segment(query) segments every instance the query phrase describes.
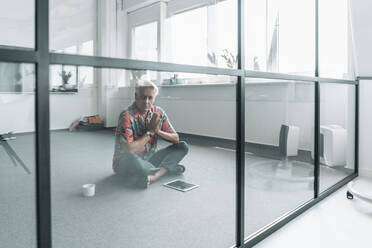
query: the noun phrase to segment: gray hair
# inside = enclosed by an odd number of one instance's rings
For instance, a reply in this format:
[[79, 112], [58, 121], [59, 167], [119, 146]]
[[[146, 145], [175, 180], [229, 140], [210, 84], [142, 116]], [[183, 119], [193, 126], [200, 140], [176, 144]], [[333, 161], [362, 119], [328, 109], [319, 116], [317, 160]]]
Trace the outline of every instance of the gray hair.
[[154, 91], [156, 97], [159, 91], [158, 87], [152, 82], [148, 80], [141, 80], [137, 82], [135, 86], [135, 93], [137, 94], [139, 92], [140, 88], [152, 88]]

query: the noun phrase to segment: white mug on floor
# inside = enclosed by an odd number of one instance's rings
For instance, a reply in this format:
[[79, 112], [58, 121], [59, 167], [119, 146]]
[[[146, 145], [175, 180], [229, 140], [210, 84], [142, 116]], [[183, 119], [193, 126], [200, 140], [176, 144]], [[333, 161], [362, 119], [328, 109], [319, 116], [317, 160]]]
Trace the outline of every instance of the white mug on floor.
[[91, 197], [95, 195], [95, 184], [84, 184], [82, 187], [83, 191], [83, 195], [87, 197]]

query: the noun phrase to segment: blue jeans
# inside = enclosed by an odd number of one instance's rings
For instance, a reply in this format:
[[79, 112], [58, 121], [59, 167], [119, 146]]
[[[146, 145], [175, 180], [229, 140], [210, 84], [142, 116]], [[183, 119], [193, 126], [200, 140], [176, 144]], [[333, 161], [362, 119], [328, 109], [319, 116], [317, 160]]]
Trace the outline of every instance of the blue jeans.
[[164, 167], [170, 172], [176, 172], [177, 170], [176, 165], [187, 155], [189, 148], [187, 143], [183, 141], [179, 142], [180, 143], [169, 145], [169, 146], [158, 151], [153, 154], [146, 160], [135, 154], [121, 154], [113, 165], [113, 169], [115, 173], [120, 175], [127, 176], [141, 176], [152, 175], [159, 170], [159, 167]]

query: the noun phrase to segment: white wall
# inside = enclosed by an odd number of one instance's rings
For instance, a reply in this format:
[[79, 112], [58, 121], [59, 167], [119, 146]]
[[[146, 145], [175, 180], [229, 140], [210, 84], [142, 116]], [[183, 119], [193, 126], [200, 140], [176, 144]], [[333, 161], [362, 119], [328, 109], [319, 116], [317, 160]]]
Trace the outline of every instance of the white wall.
[[359, 155], [360, 175], [372, 176], [372, 157], [371, 153], [372, 141], [372, 100], [371, 96], [372, 92], [372, 80], [364, 80], [360, 82], [360, 98], [359, 115], [360, 113], [359, 120]]
[[[313, 146], [314, 106], [314, 89], [312, 84], [267, 83], [269, 84], [247, 84], [246, 89], [246, 141], [277, 146], [281, 124], [288, 124], [300, 127], [300, 149], [311, 150]], [[235, 87], [232, 83], [223, 85], [164, 86], [160, 88], [160, 92], [155, 104], [164, 108], [177, 131], [186, 133], [230, 139], [235, 139], [235, 126], [236, 110]], [[329, 84], [322, 87], [321, 107], [322, 105], [321, 124], [336, 124], [348, 129], [351, 142], [353, 138], [353, 126], [347, 120], [354, 120], [352, 109], [348, 109], [348, 102], [353, 102], [354, 96], [350, 95], [347, 86], [335, 87]], [[119, 113], [134, 101], [132, 88], [122, 88], [116, 91], [112, 90], [111, 95], [108, 100], [107, 126], [117, 126]]]
[[71, 123], [82, 116], [94, 115], [98, 113], [97, 104], [97, 88], [90, 88], [86, 89], [79, 89], [79, 92], [76, 94], [50, 94], [50, 129], [64, 129], [69, 127]]
[[34, 109], [35, 101], [35, 95], [32, 93], [0, 93], [0, 109], [1, 117], [0, 130], [0, 134], [12, 131], [17, 132], [30, 132], [35, 130], [35, 107]]
[[372, 144], [372, 129], [371, 131], [372, 123], [372, 102], [371, 98], [372, 90], [372, 80], [364, 80], [360, 82], [360, 90], [359, 125], [359, 160], [360, 174], [366, 176], [372, 177], [372, 162], [371, 164], [372, 158], [371, 150]]
[[[88, 89], [80, 89], [78, 94], [52, 93], [50, 95], [50, 127], [52, 130], [57, 129], [65, 129], [69, 127], [72, 122], [82, 116], [97, 114], [97, 92], [96, 88], [90, 88]], [[0, 93], [0, 108], [1, 118], [0, 133], [12, 131], [16, 133], [31, 132], [35, 132], [35, 95], [32, 93]]]
[[357, 76], [372, 76], [372, 71], [371, 67], [372, 63], [372, 51], [371, 47], [372, 41], [372, 27], [371, 25], [372, 21], [372, 17], [371, 13], [372, 9], [372, 1], [368, 0], [350, 0], [350, 11], [352, 18], [352, 34], [353, 36], [356, 60], [356, 72]]
[[[372, 50], [371, 46], [372, 42], [372, 17], [371, 13], [372, 9], [372, 1], [366, 0], [351, 0], [350, 5], [352, 20], [352, 32], [355, 50], [356, 72], [356, 76], [372, 76]], [[359, 157], [360, 175], [372, 177], [372, 155], [370, 151], [372, 143], [372, 120], [371, 116], [372, 110], [372, 103], [371, 99], [372, 91], [372, 81], [368, 80], [363, 80], [360, 82], [359, 119]]]

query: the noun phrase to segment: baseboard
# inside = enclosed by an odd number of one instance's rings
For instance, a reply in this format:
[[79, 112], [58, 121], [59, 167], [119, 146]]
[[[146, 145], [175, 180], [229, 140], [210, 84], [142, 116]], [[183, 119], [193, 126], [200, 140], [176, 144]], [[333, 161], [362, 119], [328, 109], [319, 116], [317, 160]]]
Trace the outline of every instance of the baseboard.
[[[235, 140], [226, 139], [222, 138], [218, 138], [207, 136], [183, 133], [179, 133], [180, 140], [184, 140], [191, 144], [195, 144], [199, 145], [219, 147], [234, 150], [236, 145]], [[249, 142], [245, 142], [245, 152], [248, 152], [258, 156], [263, 157], [275, 159], [281, 159], [284, 157], [280, 153], [279, 147], [271, 145]], [[313, 159], [311, 157], [311, 151], [302, 150], [298, 150], [298, 155], [296, 156], [296, 160], [308, 163], [313, 163]]]
[[[103, 127], [103, 128], [88, 130], [77, 130], [73, 132], [79, 131], [77, 132], [92, 131], [109, 130], [114, 130], [114, 132], [116, 128], [114, 127], [108, 127], [110, 128]], [[12, 133], [15, 135], [19, 136], [28, 135], [33, 134], [31, 135], [36, 135], [36, 131], [33, 131], [29, 132], [22, 132]], [[59, 128], [55, 129], [51, 129], [50, 132], [50, 133], [59, 132], [64, 132], [69, 131], [69, 128]]]
[[[235, 140], [206, 136], [191, 134], [183, 133], [179, 133], [180, 139], [192, 144], [204, 146], [209, 146], [223, 148], [231, 150], [235, 150], [236, 142]], [[281, 160], [279, 159], [283, 159], [278, 146], [249, 142], [245, 142], [245, 152], [253, 154], [257, 156]], [[298, 150], [298, 154], [295, 158], [295, 160], [308, 163], [313, 163], [313, 159], [311, 157], [311, 151], [303, 150]], [[91, 131], [108, 130], [113, 131], [116, 129], [113, 127], [105, 127], [98, 130], [93, 130]], [[51, 133], [58, 132], [65, 132], [69, 129], [55, 129], [50, 131]], [[24, 133], [17, 133], [17, 135], [27, 135], [31, 133], [35, 135], [35, 132], [26, 132]], [[372, 176], [372, 171], [368, 171], [367, 174]], [[80, 132], [85, 130], [76, 130]]]

